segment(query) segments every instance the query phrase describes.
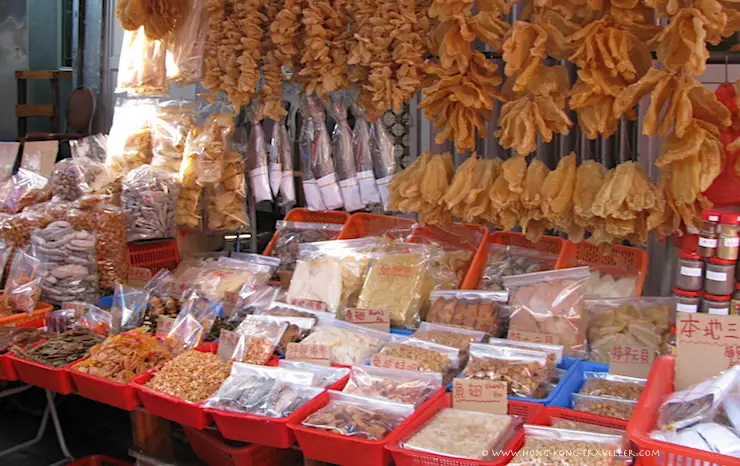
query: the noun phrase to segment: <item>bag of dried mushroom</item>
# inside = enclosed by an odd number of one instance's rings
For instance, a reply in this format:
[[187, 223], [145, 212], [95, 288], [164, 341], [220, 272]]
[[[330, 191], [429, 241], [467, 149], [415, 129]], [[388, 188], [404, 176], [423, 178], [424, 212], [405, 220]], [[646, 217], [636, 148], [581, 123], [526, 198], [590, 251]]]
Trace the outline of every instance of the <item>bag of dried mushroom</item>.
[[128, 173], [123, 180], [121, 199], [123, 212], [126, 220], [127, 238], [129, 242], [138, 240], [171, 238], [175, 236], [175, 227], [174, 218], [179, 189], [179, 183], [174, 175], [164, 170], [147, 165], [143, 165]]
[[165, 95], [168, 90], [166, 71], [166, 55], [167, 41], [150, 39], [146, 36], [143, 25], [136, 31], [125, 31], [120, 55], [116, 93], [126, 93], [134, 95]]
[[151, 99], [138, 99], [118, 98], [114, 112], [113, 121], [108, 139], [106, 165], [116, 174], [123, 175], [143, 164], [149, 164], [152, 159], [152, 136], [150, 124], [154, 118], [156, 111], [155, 101]]
[[586, 355], [587, 317], [584, 300], [585, 285], [589, 276], [589, 269], [585, 267], [575, 268], [505, 277], [502, 284], [508, 289], [511, 314], [509, 321], [508, 339], [528, 339], [528, 334], [542, 337], [545, 341], [563, 345], [565, 355], [576, 357]]
[[178, 29], [172, 36], [167, 45], [166, 64], [167, 79], [172, 82], [177, 82], [184, 85], [199, 82], [203, 75], [203, 62], [208, 21], [208, 17], [206, 9], [206, 0], [193, 0], [192, 5]]

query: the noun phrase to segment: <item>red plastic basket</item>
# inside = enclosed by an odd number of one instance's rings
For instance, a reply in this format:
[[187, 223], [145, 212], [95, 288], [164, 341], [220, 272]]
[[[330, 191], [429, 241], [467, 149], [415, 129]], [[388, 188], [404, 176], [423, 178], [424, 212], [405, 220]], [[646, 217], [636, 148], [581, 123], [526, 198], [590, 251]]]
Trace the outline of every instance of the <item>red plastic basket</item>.
[[[288, 212], [284, 219], [286, 221], [312, 223], [327, 223], [344, 225], [350, 217], [349, 213], [337, 211], [313, 211], [303, 208], [295, 208]], [[264, 251], [262, 255], [270, 256], [279, 237], [279, 231], [275, 231], [270, 241]]]
[[586, 241], [582, 241], [577, 244], [567, 242], [569, 250], [568, 254], [569, 266], [590, 265], [595, 265], [604, 271], [618, 277], [637, 274], [635, 289], [635, 296], [641, 296], [647, 273], [649, 257], [646, 251], [638, 248], [619, 245], [611, 245], [611, 254], [605, 254], [600, 247]]
[[345, 224], [338, 237], [341, 240], [377, 236], [381, 236], [394, 230], [399, 229], [409, 229], [417, 223], [414, 220], [402, 217], [397, 217], [365, 213], [358, 213], [350, 216], [349, 220]]
[[[0, 354], [0, 380], [15, 381], [20, 380], [11, 359], [7, 357], [7, 354]], [[37, 316], [32, 316], [27, 320], [19, 324], [11, 324], [14, 326], [32, 326], [38, 328], [44, 326], [44, 319]]]
[[[314, 428], [301, 425], [301, 423], [308, 413], [302, 417], [291, 421], [289, 425], [294, 432], [299, 445], [305, 457], [334, 464], [353, 466], [384, 466], [389, 464], [391, 460], [390, 450], [385, 449], [389, 444], [398, 440], [394, 434], [402, 429], [416, 418], [430, 410], [436, 410], [438, 406], [445, 403], [446, 391], [443, 389], [429, 399], [383, 440], [376, 441], [341, 435]], [[330, 398], [326, 397], [320, 405], [315, 406], [315, 411], [326, 405]]]
[[656, 359], [653, 365], [646, 384], [633, 415], [628, 424], [627, 431], [629, 438], [638, 446], [640, 450], [652, 453], [657, 451], [658, 455], [640, 456], [640, 465], [649, 466], [740, 466], [740, 458], [732, 457], [668, 443], [650, 438], [650, 433], [655, 427], [658, 410], [662, 403], [674, 390], [674, 365], [675, 361], [673, 357], [664, 356]]
[[[481, 461], [449, 457], [430, 453], [411, 450], [400, 447], [399, 443], [414, 433], [439, 411], [452, 406], [452, 394], [447, 394], [434, 407], [414, 417], [412, 421], [393, 432], [393, 441], [386, 447], [391, 453], [396, 466], [496, 466], [508, 464], [514, 453], [524, 445], [524, 433], [519, 430], [503, 449], [504, 454], [491, 461]], [[540, 404], [513, 400], [508, 401], [508, 414], [518, 416], [528, 423], [532, 423], [541, 418], [544, 406]]]
[[210, 429], [198, 430], [186, 427], [184, 429], [189, 442], [195, 454], [210, 466], [281, 466], [292, 463], [298, 460], [300, 453], [293, 450], [273, 448], [262, 445], [247, 445], [235, 447], [227, 445], [217, 431]]
[[593, 425], [622, 430], [626, 430], [627, 421], [622, 420], [615, 418], [600, 416], [580, 411], [558, 407], [546, 407], [543, 413], [545, 417], [544, 421], [537, 424], [550, 425], [550, 418], [554, 418], [575, 421]]
[[468, 290], [477, 289], [479, 283], [488, 262], [488, 245], [493, 244], [502, 244], [532, 249], [559, 256], [555, 265], [555, 269], [565, 268], [569, 266], [567, 255], [569, 251], [566, 245], [566, 241], [562, 238], [551, 236], [543, 236], [541, 240], [536, 243], [533, 243], [527, 239], [525, 235], [521, 233], [497, 231], [489, 234], [486, 239], [482, 244], [475, 256], [461, 287], [461, 289]]
[[79, 394], [84, 397], [92, 400], [110, 405], [123, 410], [131, 411], [140, 405], [137, 395], [135, 387], [127, 383], [116, 382], [105, 378], [92, 375], [74, 369], [75, 365], [83, 361], [88, 358], [83, 358], [85, 359], [72, 363], [65, 368], [69, 373]]
[[129, 466], [133, 464], [133, 463], [111, 458], [105, 456], [99, 455], [94, 455], [85, 457], [68, 464], [67, 466]]
[[328, 400], [328, 394], [323, 392], [290, 415], [282, 418], [272, 418], [216, 409], [210, 409], [206, 410], [212, 417], [222, 435], [227, 439], [259, 444], [271, 447], [282, 448], [288, 448], [295, 443], [295, 433], [288, 427], [288, 423], [298, 419], [302, 420], [308, 415], [326, 404]]
[[[36, 386], [64, 395], [69, 394], [74, 392], [74, 386], [71, 378], [68, 372], [63, 368], [56, 368], [23, 358], [12, 352], [6, 355], [6, 358], [11, 360], [19, 379], [28, 384]], [[43, 343], [43, 340], [36, 343], [32, 346]]]
[[129, 266], [149, 269], [153, 275], [162, 269], [172, 270], [176, 268], [180, 261], [178, 246], [176, 239], [169, 239], [165, 240], [159, 240], [136, 243], [128, 243], [127, 256]]
[[42, 302], [37, 302], [35, 309], [31, 314], [24, 312], [5, 317], [0, 318], [0, 326], [16, 325], [14, 326], [26, 325], [30, 322], [44, 317], [46, 313], [53, 311], [53, 306], [50, 304]]

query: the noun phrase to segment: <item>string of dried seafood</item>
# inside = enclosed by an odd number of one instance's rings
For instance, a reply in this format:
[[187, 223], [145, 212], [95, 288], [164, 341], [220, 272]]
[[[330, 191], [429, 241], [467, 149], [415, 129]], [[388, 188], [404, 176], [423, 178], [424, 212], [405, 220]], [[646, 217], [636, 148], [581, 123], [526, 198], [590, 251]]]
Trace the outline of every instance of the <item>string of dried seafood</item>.
[[419, 214], [419, 221], [432, 224], [451, 224], [452, 216], [446, 206], [444, 199], [452, 181], [455, 171], [453, 165], [452, 155], [448, 153], [433, 155], [429, 152], [425, 152], [415, 160], [413, 164], [396, 176], [389, 186], [389, 209], [407, 212], [415, 212]]
[[155, 40], [163, 40], [172, 32], [177, 30], [191, 7], [190, 0], [118, 0], [114, 12], [125, 30], [136, 31], [143, 25], [147, 38]]
[[[264, 79], [260, 86], [260, 98], [264, 105], [263, 110], [264, 116], [278, 122], [282, 116], [287, 115], [287, 112], [283, 106], [282, 102], [283, 86], [284, 78], [282, 72], [282, 61], [278, 55], [276, 50], [275, 41], [280, 39], [274, 36], [280, 33], [276, 33], [271, 25], [268, 31], [270, 40], [263, 40], [261, 53], [263, 58], [262, 68], [262, 72]], [[265, 24], [272, 25], [277, 17], [278, 13], [282, 11], [285, 2], [282, 0], [265, 0], [266, 7], [265, 14]]]

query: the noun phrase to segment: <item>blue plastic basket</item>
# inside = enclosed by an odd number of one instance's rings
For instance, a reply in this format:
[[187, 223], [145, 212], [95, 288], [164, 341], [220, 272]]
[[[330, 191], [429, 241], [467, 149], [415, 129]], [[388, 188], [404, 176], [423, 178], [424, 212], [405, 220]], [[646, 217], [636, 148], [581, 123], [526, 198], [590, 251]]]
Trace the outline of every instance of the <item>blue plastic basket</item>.
[[571, 408], [571, 404], [572, 394], [578, 392], [581, 388], [584, 382], [583, 377], [584, 372], [608, 372], [609, 368], [608, 365], [587, 361], [579, 361], [569, 369], [565, 379], [559, 383], [557, 388], [553, 392], [554, 396], [550, 403], [545, 405], [567, 408]]
[[98, 301], [97, 306], [104, 309], [108, 309], [112, 307], [113, 301], [113, 295], [109, 295], [103, 297]]
[[408, 336], [412, 335], [415, 331], [413, 330], [403, 329], [391, 328], [389, 333]]

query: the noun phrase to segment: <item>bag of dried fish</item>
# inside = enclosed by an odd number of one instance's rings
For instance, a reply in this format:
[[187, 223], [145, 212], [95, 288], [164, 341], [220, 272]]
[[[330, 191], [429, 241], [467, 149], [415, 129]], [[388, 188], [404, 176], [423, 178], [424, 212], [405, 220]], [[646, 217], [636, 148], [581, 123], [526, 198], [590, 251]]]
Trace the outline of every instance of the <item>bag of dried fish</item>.
[[390, 185], [399, 168], [394, 150], [393, 139], [384, 124], [382, 118], [378, 118], [374, 123], [370, 123], [370, 148], [376, 185], [380, 195], [384, 210], [389, 210], [389, 205], [388, 201], [390, 196], [389, 189]]
[[554, 269], [558, 256], [532, 249], [500, 244], [491, 244], [488, 248], [488, 262], [477, 288], [487, 290], [504, 291], [503, 277], [545, 271]]
[[280, 265], [278, 269], [281, 283], [286, 287], [290, 283], [290, 279], [297, 263], [301, 244], [325, 241], [335, 240], [344, 225], [339, 224], [277, 221], [275, 227], [278, 237], [272, 251], [272, 256], [280, 258]]
[[280, 121], [274, 123], [273, 138], [271, 144], [271, 152], [281, 167], [278, 205], [284, 207], [293, 206], [296, 202], [295, 184], [293, 162], [293, 139], [289, 133], [287, 127], [286, 116], [282, 116]]
[[327, 105], [328, 115], [336, 121], [332, 134], [332, 155], [337, 176], [342, 195], [345, 210], [349, 212], [355, 211], [365, 207], [361, 197], [352, 145], [352, 131], [347, 120], [347, 98], [342, 90], [333, 95]]
[[373, 165], [371, 145], [370, 125], [368, 121], [364, 110], [359, 107], [356, 102], [352, 101], [350, 109], [355, 119], [352, 138], [353, 143], [354, 157], [362, 202], [367, 205], [380, 203], [381, 201], [373, 170]]
[[[343, 200], [332, 158], [332, 151], [331, 140], [325, 122], [325, 114], [322, 101], [317, 97], [304, 95], [301, 100], [301, 113], [303, 117], [303, 123], [300, 140], [301, 144], [307, 149], [308, 165], [317, 183], [324, 210], [332, 210], [344, 207]], [[305, 157], [302, 149], [301, 157]], [[305, 189], [305, 177], [304, 179], [304, 191]]]
[[14, 346], [13, 351], [20, 357], [57, 368], [61, 368], [88, 355], [90, 349], [97, 344], [102, 342], [106, 337], [86, 328], [79, 328], [56, 335], [51, 336], [48, 340], [25, 350]]
[[173, 238], [175, 234], [174, 216], [178, 197], [179, 187], [176, 176], [164, 170], [147, 165], [143, 165], [128, 173], [124, 178], [121, 198], [123, 211], [126, 218], [127, 238], [128, 242], [147, 239], [158, 239]]
[[42, 294], [41, 282], [46, 271], [44, 263], [36, 255], [31, 245], [23, 249], [16, 250], [4, 288], [4, 292], [0, 298], [0, 316], [6, 316], [16, 312], [23, 312], [32, 313]]
[[166, 76], [166, 54], [167, 40], [156, 40], [148, 38], [144, 31], [144, 26], [134, 31], [125, 31], [123, 40], [118, 69], [118, 76], [116, 92], [121, 93], [126, 92], [133, 95], [165, 95], [169, 89]]
[[252, 193], [255, 203], [272, 200], [268, 169], [268, 151], [265, 133], [261, 123], [262, 116], [260, 105], [251, 105], [248, 111], [248, 117], [251, 126], [247, 143], [245, 159], [251, 183]]

